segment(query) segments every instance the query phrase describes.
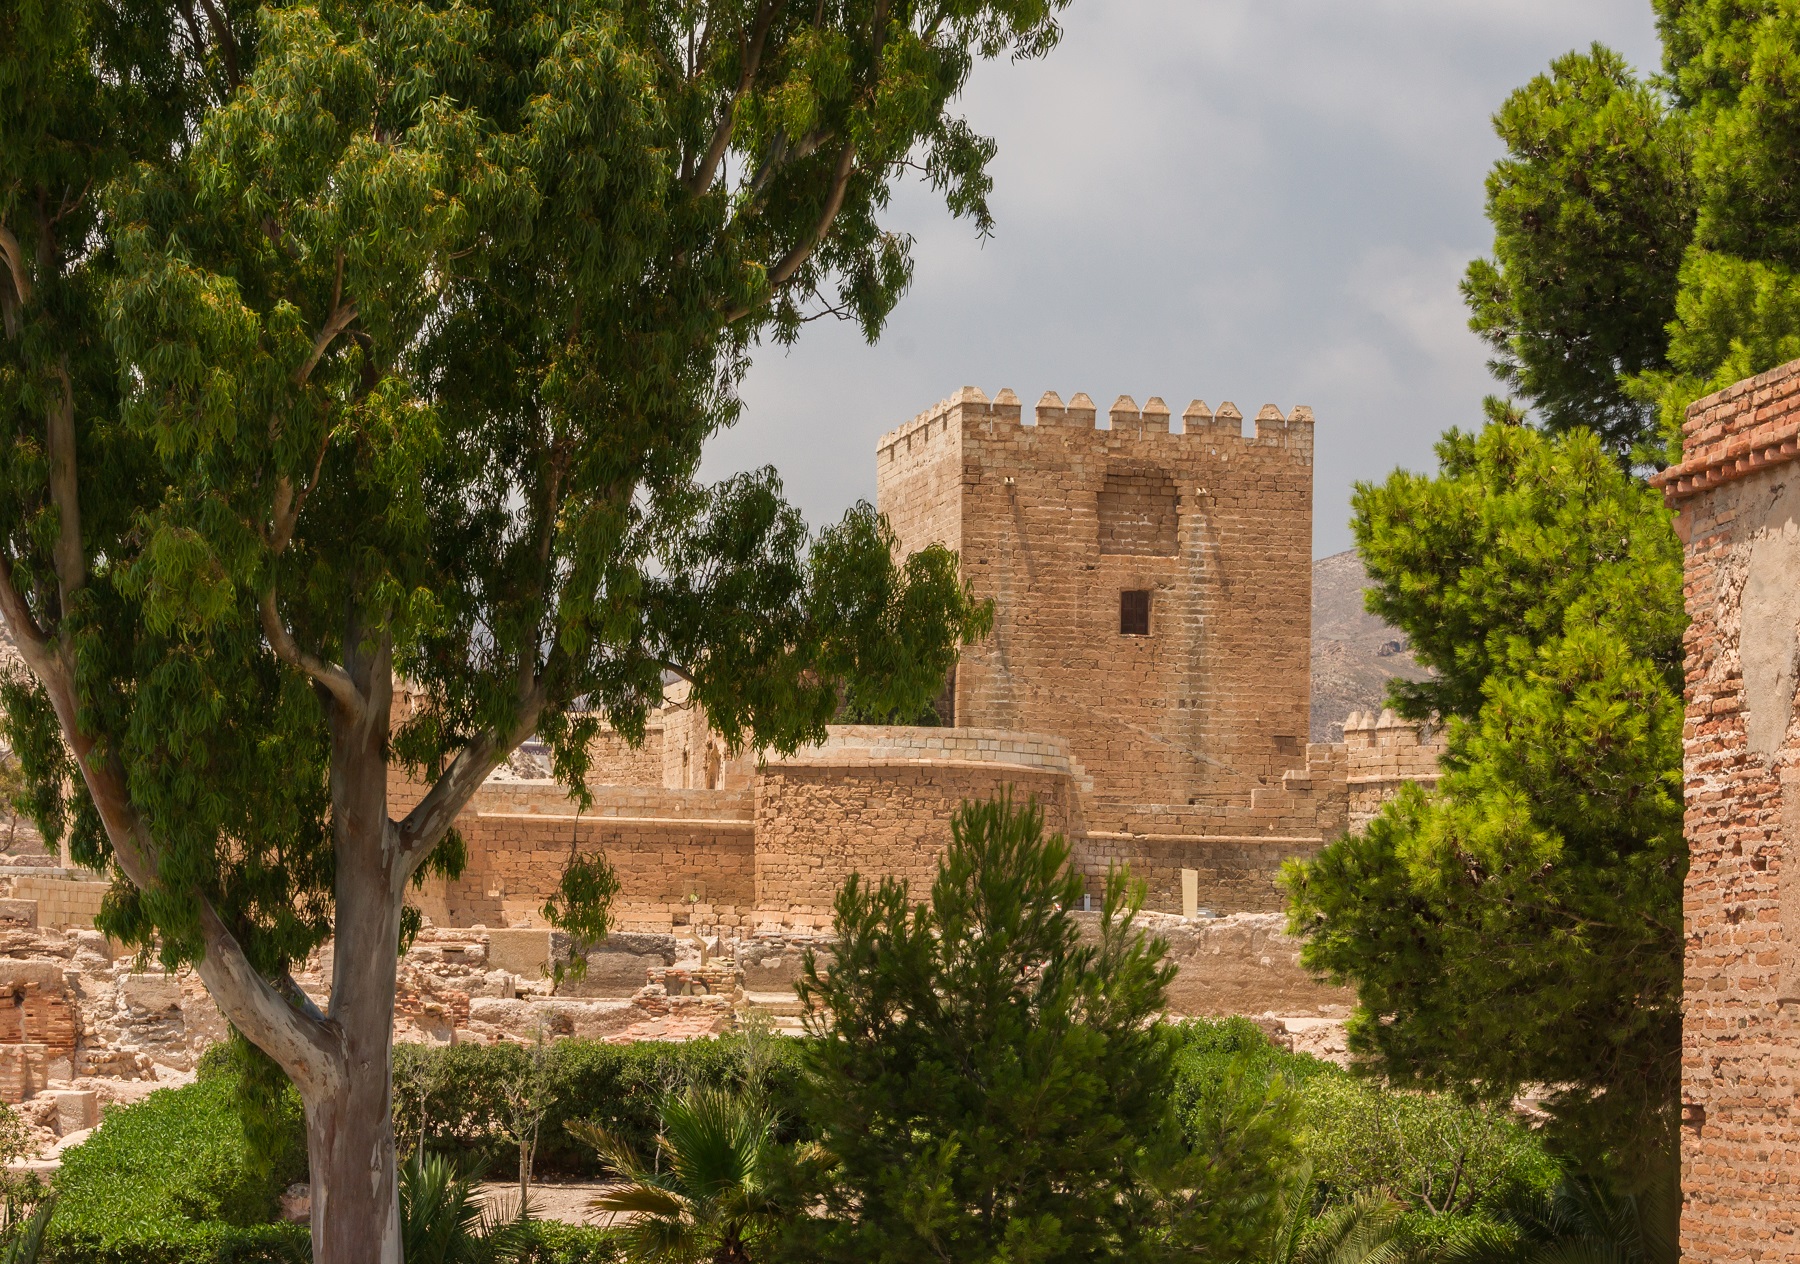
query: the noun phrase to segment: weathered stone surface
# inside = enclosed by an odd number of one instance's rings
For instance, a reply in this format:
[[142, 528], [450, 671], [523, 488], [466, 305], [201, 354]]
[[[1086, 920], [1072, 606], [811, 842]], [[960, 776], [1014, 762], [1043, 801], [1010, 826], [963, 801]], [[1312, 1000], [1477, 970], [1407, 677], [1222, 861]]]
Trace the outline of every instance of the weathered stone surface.
[[548, 930], [541, 929], [493, 929], [486, 932], [488, 965], [528, 979], [541, 978], [550, 960], [550, 938]]
[[1800, 1116], [1793, 1108], [1800, 1081], [1800, 736], [1794, 723], [1800, 599], [1800, 362], [1794, 362], [1695, 403], [1687, 413], [1683, 462], [1654, 478], [1678, 512], [1677, 528], [1685, 543], [1686, 641], [1685, 828], [1690, 858], [1684, 897], [1687, 942], [1683, 1012], [1682, 1257], [1693, 1261], [1767, 1261], [1800, 1259]]

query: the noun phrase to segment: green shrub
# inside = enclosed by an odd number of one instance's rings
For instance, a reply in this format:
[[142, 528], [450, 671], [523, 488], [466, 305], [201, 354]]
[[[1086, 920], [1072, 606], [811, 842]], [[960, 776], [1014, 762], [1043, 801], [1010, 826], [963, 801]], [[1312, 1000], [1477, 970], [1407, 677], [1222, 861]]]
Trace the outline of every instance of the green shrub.
[[1307, 1080], [1300, 1090], [1300, 1129], [1303, 1148], [1313, 1163], [1315, 1176], [1330, 1202], [1344, 1201], [1362, 1191], [1383, 1187], [1416, 1212], [1469, 1215], [1511, 1204], [1523, 1193], [1548, 1191], [1560, 1174], [1540, 1138], [1499, 1108], [1467, 1106], [1450, 1095], [1393, 1090], [1334, 1068]]
[[1512, 1233], [1505, 1209], [1546, 1196], [1560, 1173], [1538, 1136], [1500, 1109], [1467, 1106], [1449, 1095], [1394, 1091], [1324, 1061], [1277, 1046], [1252, 1021], [1240, 1017], [1181, 1024], [1182, 1049], [1177, 1058], [1177, 1105], [1191, 1147], [1223, 1154], [1242, 1172], [1247, 1188], [1261, 1187], [1283, 1162], [1309, 1161], [1322, 1206], [1342, 1206], [1371, 1191], [1386, 1190], [1407, 1207], [1400, 1234], [1430, 1255], [1484, 1224], [1500, 1235]]
[[297, 1103], [287, 1100], [288, 1120], [275, 1154], [255, 1156], [236, 1105], [236, 1084], [228, 1074], [213, 1074], [185, 1088], [158, 1090], [135, 1106], [107, 1108], [102, 1125], [85, 1144], [69, 1151], [53, 1183], [61, 1196], [51, 1232], [51, 1259], [129, 1263], [214, 1258], [190, 1253], [190, 1244], [204, 1238], [223, 1258], [253, 1260], [289, 1258], [270, 1254], [293, 1236], [282, 1231], [237, 1236], [225, 1230], [264, 1226], [276, 1216], [280, 1193], [289, 1183], [305, 1179], [305, 1156]]
[[59, 1210], [43, 1257], [46, 1264], [304, 1264], [311, 1259], [309, 1230], [303, 1225], [275, 1224], [241, 1227], [215, 1223], [142, 1231], [111, 1239], [86, 1229], [72, 1234], [58, 1232]]
[[[743, 1087], [751, 1078], [778, 1103], [794, 1100], [799, 1073], [798, 1042], [780, 1038], [759, 1043], [740, 1034], [682, 1043], [645, 1042], [619, 1046], [577, 1039], [559, 1041], [548, 1048], [552, 1101], [541, 1126], [537, 1172], [570, 1176], [598, 1176], [600, 1167], [591, 1149], [573, 1140], [563, 1125], [572, 1118], [590, 1121], [621, 1137], [641, 1152], [649, 1152], [658, 1126], [658, 1105], [667, 1092], [693, 1086]], [[418, 1145], [490, 1161], [498, 1173], [516, 1161], [516, 1151], [502, 1136], [505, 1084], [526, 1073], [530, 1051], [517, 1044], [437, 1046], [401, 1045], [395, 1049], [395, 1103], [397, 1131], [403, 1150]], [[782, 1140], [793, 1140], [801, 1121], [790, 1115], [783, 1118]]]
[[563, 1224], [558, 1222], [540, 1221], [530, 1225], [531, 1243], [520, 1258], [522, 1264], [616, 1264], [624, 1259], [613, 1230]]

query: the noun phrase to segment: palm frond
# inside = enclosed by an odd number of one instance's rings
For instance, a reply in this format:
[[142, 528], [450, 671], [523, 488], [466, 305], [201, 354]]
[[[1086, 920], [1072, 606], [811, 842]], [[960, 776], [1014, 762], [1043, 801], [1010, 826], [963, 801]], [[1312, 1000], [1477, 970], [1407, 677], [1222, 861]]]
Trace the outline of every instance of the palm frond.
[[0, 1264], [37, 1264], [42, 1252], [45, 1233], [55, 1209], [56, 1194], [48, 1194], [37, 1206], [32, 1214], [17, 1230], [16, 1234], [0, 1254]]

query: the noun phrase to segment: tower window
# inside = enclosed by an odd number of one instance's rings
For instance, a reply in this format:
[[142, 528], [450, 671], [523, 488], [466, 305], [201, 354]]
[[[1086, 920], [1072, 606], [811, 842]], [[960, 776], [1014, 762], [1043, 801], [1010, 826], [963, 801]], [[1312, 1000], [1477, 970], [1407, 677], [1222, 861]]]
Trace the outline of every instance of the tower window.
[[1148, 636], [1150, 629], [1150, 590], [1127, 590], [1120, 593], [1120, 635]]

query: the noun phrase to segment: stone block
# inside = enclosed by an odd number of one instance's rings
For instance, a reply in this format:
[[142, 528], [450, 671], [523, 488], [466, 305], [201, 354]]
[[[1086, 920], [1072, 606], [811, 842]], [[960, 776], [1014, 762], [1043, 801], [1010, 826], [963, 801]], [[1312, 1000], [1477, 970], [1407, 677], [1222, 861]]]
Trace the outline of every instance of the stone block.
[[164, 973], [127, 974], [121, 983], [121, 994], [127, 1005], [134, 1013], [151, 1014], [180, 1009], [181, 991], [178, 978]]
[[38, 902], [34, 899], [0, 898], [0, 923], [35, 928], [38, 923]]
[[543, 929], [498, 929], [488, 931], [487, 965], [493, 969], [500, 969], [527, 979], [537, 979], [545, 975], [550, 959], [550, 931]]
[[55, 1090], [48, 1094], [56, 1103], [55, 1130], [60, 1138], [98, 1126], [99, 1118], [97, 1094], [92, 1090]]

